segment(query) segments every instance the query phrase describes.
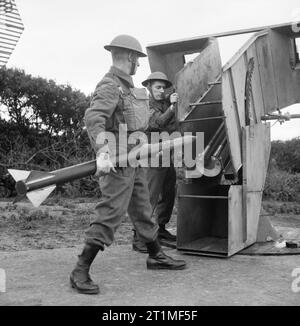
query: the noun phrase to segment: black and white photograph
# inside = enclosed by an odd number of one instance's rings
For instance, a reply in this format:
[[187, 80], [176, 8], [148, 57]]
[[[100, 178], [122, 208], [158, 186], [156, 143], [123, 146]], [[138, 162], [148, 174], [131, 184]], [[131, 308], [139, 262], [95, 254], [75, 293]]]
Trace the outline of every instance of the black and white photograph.
[[147, 321], [202, 321], [201, 307], [241, 307], [300, 306], [300, 0], [185, 0], [109, 0], [0, 0], [0, 307], [7, 307], [67, 307], [94, 307], [92, 318], [99, 322], [116, 321], [130, 324]]

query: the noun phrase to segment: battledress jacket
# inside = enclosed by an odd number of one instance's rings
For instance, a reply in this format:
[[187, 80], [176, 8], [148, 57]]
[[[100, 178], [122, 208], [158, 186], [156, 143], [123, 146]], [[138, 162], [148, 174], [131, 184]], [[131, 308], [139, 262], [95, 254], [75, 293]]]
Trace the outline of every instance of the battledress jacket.
[[[133, 105], [136, 98], [133, 93], [134, 85], [131, 76], [125, 73], [121, 70], [113, 66], [112, 66], [110, 70], [98, 84], [92, 97], [90, 108], [87, 109], [85, 113], [85, 123], [92, 146], [96, 153], [101, 152], [114, 152], [110, 146], [110, 144], [105, 144], [105, 142], [99, 141], [99, 135], [104, 135], [108, 131], [116, 136], [116, 141], [118, 142], [120, 124], [126, 124], [129, 132], [140, 131], [144, 131], [148, 128], [149, 114], [149, 102], [148, 97], [143, 98], [138, 104], [138, 107]], [[128, 145], [128, 150], [131, 148]]]
[[159, 101], [155, 100], [151, 95], [150, 98], [149, 102], [150, 110], [150, 117], [149, 121], [148, 132], [161, 132], [165, 131], [169, 133], [176, 131], [176, 125], [175, 116], [174, 112], [170, 111], [169, 106], [170, 108], [170, 102], [167, 100]]

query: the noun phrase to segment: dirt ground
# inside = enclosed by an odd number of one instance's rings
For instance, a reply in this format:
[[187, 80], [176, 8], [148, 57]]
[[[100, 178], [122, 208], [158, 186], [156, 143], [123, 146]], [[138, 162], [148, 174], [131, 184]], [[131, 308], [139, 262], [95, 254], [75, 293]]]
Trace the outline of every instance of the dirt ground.
[[[8, 202], [0, 202], [0, 228], [1, 232], [0, 243], [0, 251], [14, 251], [34, 249], [70, 248], [83, 243], [84, 236], [84, 232], [88, 227], [91, 220], [96, 216], [94, 210], [96, 203], [95, 201], [85, 202], [81, 199], [71, 200], [56, 200], [53, 202], [50, 200], [44, 205], [36, 209], [28, 202], [23, 202], [15, 204]], [[117, 245], [130, 243], [132, 235], [132, 227], [128, 217], [124, 216], [124, 220], [117, 232], [115, 242]]]
[[[147, 271], [145, 264], [146, 256], [131, 250], [132, 227], [128, 217], [125, 217], [115, 236], [115, 242], [93, 265], [92, 273], [95, 280], [100, 283], [101, 294], [95, 297], [78, 295], [69, 288], [68, 277], [83, 243], [84, 231], [94, 216], [95, 199], [86, 203], [84, 199], [68, 200], [54, 198], [48, 200], [46, 204], [35, 210], [28, 202], [13, 204], [6, 201], [0, 202], [0, 268], [4, 268], [7, 274], [7, 293], [0, 293], [0, 305], [97, 305], [101, 306], [112, 305], [266, 305], [300, 305], [300, 293], [293, 293], [291, 286], [293, 279], [291, 273], [296, 268], [300, 268], [300, 256], [262, 257], [254, 257], [237, 255], [229, 259], [218, 259], [195, 256], [184, 256], [188, 263], [188, 269], [184, 271], [169, 272], [159, 271]], [[291, 214], [286, 213], [278, 214], [269, 213], [272, 223], [279, 230], [284, 227], [300, 229], [300, 214]], [[168, 229], [176, 233], [176, 209], [174, 215]], [[166, 249], [172, 256], [183, 257], [176, 250]], [[268, 202], [267, 207], [273, 206]]]

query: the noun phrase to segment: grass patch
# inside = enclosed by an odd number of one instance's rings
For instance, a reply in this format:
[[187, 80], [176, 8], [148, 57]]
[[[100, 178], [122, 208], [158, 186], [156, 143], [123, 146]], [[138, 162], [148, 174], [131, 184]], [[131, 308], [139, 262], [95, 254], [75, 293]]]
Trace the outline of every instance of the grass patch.
[[281, 202], [272, 200], [268, 200], [263, 202], [262, 206], [264, 210], [268, 213], [272, 215], [281, 214], [285, 214], [300, 215], [300, 203], [296, 202]]

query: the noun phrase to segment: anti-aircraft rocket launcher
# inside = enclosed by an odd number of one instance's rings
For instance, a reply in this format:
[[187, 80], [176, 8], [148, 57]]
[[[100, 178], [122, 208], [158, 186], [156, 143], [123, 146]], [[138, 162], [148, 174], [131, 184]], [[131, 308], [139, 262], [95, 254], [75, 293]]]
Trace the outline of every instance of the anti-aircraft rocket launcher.
[[[53, 192], [56, 186], [82, 178], [96, 174], [96, 160], [95, 160], [49, 172], [37, 171], [28, 171], [9, 169], [8, 171], [16, 182], [16, 188], [18, 196], [16, 202], [26, 196], [36, 208]], [[121, 155], [115, 159], [111, 158], [113, 162], [118, 162], [119, 165], [129, 164], [133, 162], [141, 162], [146, 159], [161, 156], [165, 153], [168, 154], [170, 150], [182, 152], [182, 148], [192, 145], [197, 138], [193, 136], [184, 136], [152, 144], [147, 143], [137, 147], [128, 153]]]
[[[291, 115], [281, 112], [281, 110], [300, 102], [300, 22], [246, 29], [153, 44], [147, 47], [147, 51], [151, 72], [160, 71], [166, 74], [178, 93], [177, 124], [181, 133], [190, 132], [204, 132], [204, 149], [203, 154], [204, 166], [203, 173], [197, 177], [197, 171], [186, 170], [185, 179], [178, 183], [177, 236], [177, 249], [185, 253], [208, 256], [229, 257], [251, 246], [257, 242], [265, 242], [269, 238], [276, 239], [277, 235], [269, 219], [261, 214], [262, 198], [268, 167], [271, 145], [269, 120], [277, 120], [281, 123], [294, 118], [299, 118], [299, 114]], [[254, 33], [251, 37], [227, 63], [223, 65], [219, 48], [219, 38]]]

